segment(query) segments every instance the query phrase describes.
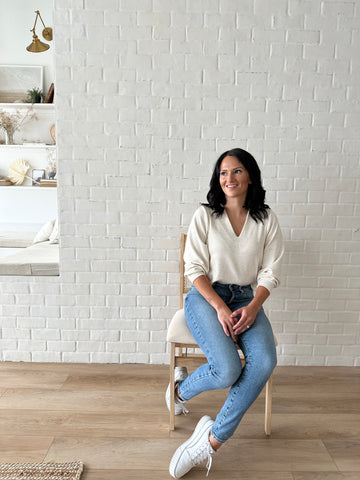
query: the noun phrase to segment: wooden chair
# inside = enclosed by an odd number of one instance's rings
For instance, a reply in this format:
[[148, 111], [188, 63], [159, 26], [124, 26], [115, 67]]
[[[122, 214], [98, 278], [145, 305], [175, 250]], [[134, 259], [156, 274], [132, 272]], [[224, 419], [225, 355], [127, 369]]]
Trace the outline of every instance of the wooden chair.
[[[191, 284], [184, 274], [184, 264], [183, 257], [186, 239], [186, 234], [181, 234], [180, 279], [180, 287], [179, 304], [180, 308], [175, 314], [170, 323], [167, 334], [167, 340], [171, 346], [170, 369], [170, 430], [175, 430], [174, 396], [175, 392], [174, 377], [175, 367], [180, 366], [189, 366], [194, 358], [204, 357], [204, 353], [194, 353], [194, 349], [200, 349], [193, 337], [187, 325], [183, 308], [184, 295], [189, 291]], [[272, 375], [265, 386], [265, 434], [270, 436], [271, 432], [272, 389]], [[238, 347], [241, 360], [244, 365], [245, 362], [244, 355]], [[189, 348], [192, 352], [187, 352]], [[274, 336], [276, 345], [276, 338]]]

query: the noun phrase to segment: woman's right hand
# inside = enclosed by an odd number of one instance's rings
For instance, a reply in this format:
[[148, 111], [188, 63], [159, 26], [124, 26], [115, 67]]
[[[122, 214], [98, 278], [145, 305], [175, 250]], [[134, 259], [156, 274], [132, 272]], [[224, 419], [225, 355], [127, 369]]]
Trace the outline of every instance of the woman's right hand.
[[237, 335], [234, 333], [233, 328], [234, 324], [238, 321], [237, 317], [232, 317], [232, 312], [225, 303], [219, 296], [215, 291], [209, 281], [205, 275], [202, 275], [195, 279], [193, 283], [195, 287], [199, 292], [217, 312], [218, 319], [221, 324], [225, 334], [233, 339], [235, 343]]
[[234, 332], [233, 327], [235, 322], [237, 322], [237, 318], [231, 317], [232, 313], [232, 311], [228, 308], [226, 304], [223, 305], [225, 306], [220, 307], [217, 311], [218, 319], [222, 326], [225, 334], [228, 336], [232, 336], [231, 337], [235, 343], [236, 341], [236, 336], [237, 336]]

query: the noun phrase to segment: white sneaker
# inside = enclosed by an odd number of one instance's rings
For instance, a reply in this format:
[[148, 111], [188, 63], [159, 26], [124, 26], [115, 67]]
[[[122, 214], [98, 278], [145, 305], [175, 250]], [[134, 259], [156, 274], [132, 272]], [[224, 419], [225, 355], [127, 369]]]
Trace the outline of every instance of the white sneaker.
[[172, 477], [177, 479], [188, 473], [191, 469], [207, 460], [207, 475], [208, 475], [212, 462], [212, 456], [215, 452], [210, 443], [209, 436], [214, 421], [209, 416], [205, 416], [200, 419], [191, 437], [177, 449], [171, 460], [169, 470]]
[[[190, 412], [189, 411], [185, 406], [185, 401], [180, 400], [175, 393], [175, 415], [185, 414], [185, 415]], [[182, 381], [187, 378], [188, 374], [187, 368], [185, 367], [175, 367], [175, 371], [174, 378], [175, 385], [180, 381]], [[167, 388], [165, 398], [167, 407], [170, 412], [170, 382]]]

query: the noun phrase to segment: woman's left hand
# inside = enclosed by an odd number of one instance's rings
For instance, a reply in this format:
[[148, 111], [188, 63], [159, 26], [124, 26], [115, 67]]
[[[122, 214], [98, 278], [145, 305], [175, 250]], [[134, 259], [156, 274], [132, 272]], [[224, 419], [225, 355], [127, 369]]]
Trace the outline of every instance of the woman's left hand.
[[255, 321], [256, 316], [259, 310], [250, 304], [246, 306], [241, 308], [240, 308], [232, 313], [231, 317], [240, 317], [238, 321], [233, 325], [233, 330], [236, 335], [238, 335], [244, 332], [252, 326]]
[[232, 318], [240, 316], [240, 318], [233, 326], [233, 330], [236, 335], [238, 335], [242, 333], [251, 327], [255, 321], [257, 313], [258, 313], [261, 307], [270, 294], [269, 290], [262, 286], [258, 286], [255, 296], [252, 300], [247, 306], [240, 308], [232, 313], [231, 316]]

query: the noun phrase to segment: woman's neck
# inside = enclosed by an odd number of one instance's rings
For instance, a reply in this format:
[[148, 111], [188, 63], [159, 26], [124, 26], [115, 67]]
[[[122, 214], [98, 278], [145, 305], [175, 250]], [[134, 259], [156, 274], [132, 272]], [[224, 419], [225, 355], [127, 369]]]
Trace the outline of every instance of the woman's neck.
[[245, 198], [235, 197], [237, 198], [228, 198], [225, 205], [225, 209], [228, 213], [237, 214], [246, 214], [247, 210], [244, 208]]

